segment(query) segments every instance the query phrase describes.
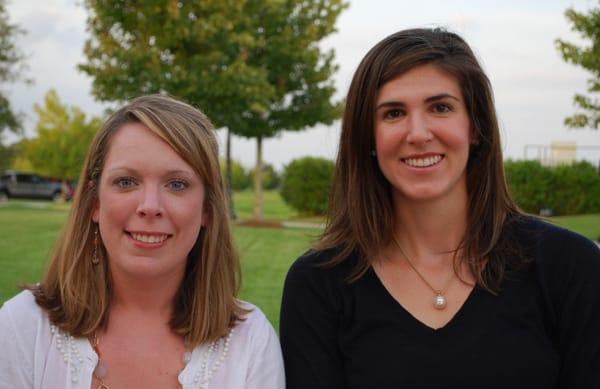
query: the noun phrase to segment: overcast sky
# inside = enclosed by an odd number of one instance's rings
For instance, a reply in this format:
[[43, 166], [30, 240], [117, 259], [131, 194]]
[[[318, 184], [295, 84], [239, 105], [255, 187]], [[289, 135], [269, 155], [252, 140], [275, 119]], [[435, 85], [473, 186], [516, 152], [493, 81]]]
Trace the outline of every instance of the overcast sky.
[[[575, 92], [585, 92], [588, 73], [562, 61], [554, 46], [554, 40], [558, 37], [581, 43], [579, 36], [569, 30], [564, 14], [565, 9], [569, 7], [584, 11], [598, 5], [598, 1], [584, 0], [571, 1], [563, 0], [416, 0], [351, 0], [349, 8], [338, 19], [338, 32], [323, 41], [323, 47], [335, 49], [339, 71], [336, 77], [339, 99], [345, 95], [355, 68], [369, 49], [386, 36], [401, 29], [423, 26], [444, 26], [462, 35], [474, 49], [492, 82], [502, 131], [505, 157], [520, 159], [524, 157], [525, 144], [548, 144], [558, 141], [572, 141], [580, 145], [600, 145], [600, 131], [565, 129], [563, 118], [573, 112], [572, 97]], [[96, 102], [91, 94], [91, 80], [75, 67], [84, 60], [82, 49], [87, 34], [85, 29], [86, 11], [76, 0], [9, 0], [8, 11], [12, 22], [20, 24], [28, 33], [18, 39], [29, 59], [28, 75], [35, 80], [32, 86], [17, 84], [9, 86], [11, 103], [26, 116], [27, 135], [31, 136], [36, 119], [33, 110], [34, 103], [41, 103], [46, 92], [54, 87], [64, 103], [77, 106], [90, 114], [101, 115], [104, 106]], [[264, 143], [264, 160], [280, 168], [292, 159], [308, 155], [315, 155], [334, 159], [339, 135], [339, 122], [329, 127], [322, 126], [295, 133], [286, 132]], [[234, 157], [247, 166], [253, 166], [255, 159], [255, 141], [234, 137], [232, 150]], [[578, 157], [600, 162], [600, 150], [578, 153]], [[530, 150], [527, 157], [536, 157], [535, 151]]]

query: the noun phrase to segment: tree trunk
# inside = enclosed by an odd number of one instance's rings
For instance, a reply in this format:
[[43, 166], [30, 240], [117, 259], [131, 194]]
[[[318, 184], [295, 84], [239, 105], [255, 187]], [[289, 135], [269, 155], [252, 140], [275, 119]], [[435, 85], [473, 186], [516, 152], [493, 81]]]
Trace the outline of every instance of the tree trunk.
[[226, 193], [228, 200], [230, 215], [231, 219], [234, 220], [236, 219], [236, 215], [234, 209], [234, 204], [232, 188], [232, 178], [231, 155], [231, 133], [229, 128], [227, 128], [226, 143]]
[[258, 135], [257, 140], [257, 147], [256, 162], [254, 178], [254, 191], [255, 195], [254, 218], [257, 220], [263, 220], [262, 197], [262, 170], [263, 166], [262, 161], [262, 137]]

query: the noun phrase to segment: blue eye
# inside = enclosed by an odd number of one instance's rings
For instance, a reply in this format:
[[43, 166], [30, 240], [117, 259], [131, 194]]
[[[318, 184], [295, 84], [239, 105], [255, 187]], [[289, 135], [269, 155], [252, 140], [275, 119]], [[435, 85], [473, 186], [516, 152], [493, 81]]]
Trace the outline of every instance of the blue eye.
[[136, 185], [136, 183], [134, 179], [130, 177], [118, 177], [113, 181], [113, 185], [114, 185], [121, 189], [129, 189]]
[[168, 188], [174, 191], [179, 192], [185, 190], [189, 185], [188, 183], [182, 180], [172, 180], [167, 183]]

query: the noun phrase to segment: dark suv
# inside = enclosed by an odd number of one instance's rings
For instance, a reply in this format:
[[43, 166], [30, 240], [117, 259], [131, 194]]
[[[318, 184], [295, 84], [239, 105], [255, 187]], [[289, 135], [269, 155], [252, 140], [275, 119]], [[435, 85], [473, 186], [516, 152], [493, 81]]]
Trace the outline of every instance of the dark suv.
[[40, 198], [51, 199], [57, 201], [63, 198], [61, 181], [47, 179], [37, 174], [12, 171], [5, 171], [0, 177], [0, 200], [11, 198]]

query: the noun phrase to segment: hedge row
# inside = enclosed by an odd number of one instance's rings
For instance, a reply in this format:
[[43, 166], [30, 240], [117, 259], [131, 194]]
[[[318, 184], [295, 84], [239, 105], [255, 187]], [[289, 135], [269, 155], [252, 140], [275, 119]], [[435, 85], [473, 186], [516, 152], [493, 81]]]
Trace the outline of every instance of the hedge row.
[[[517, 161], [507, 160], [504, 165], [510, 191], [515, 201], [524, 211], [535, 214], [543, 213], [557, 215], [568, 215], [590, 213], [600, 213], [600, 171], [588, 162], [582, 162], [554, 167], [543, 166], [537, 161]], [[301, 213], [306, 214], [325, 214], [327, 207], [333, 169], [333, 162], [322, 158], [308, 157], [292, 161], [284, 170], [280, 190], [281, 195], [285, 202]]]
[[571, 165], [564, 165], [553, 167], [542, 166], [538, 161], [515, 161], [507, 160], [504, 165], [508, 183], [511, 193], [516, 203], [525, 211], [536, 214], [548, 212], [554, 215], [568, 215], [600, 212], [600, 175], [598, 169], [588, 162], [578, 162]]

